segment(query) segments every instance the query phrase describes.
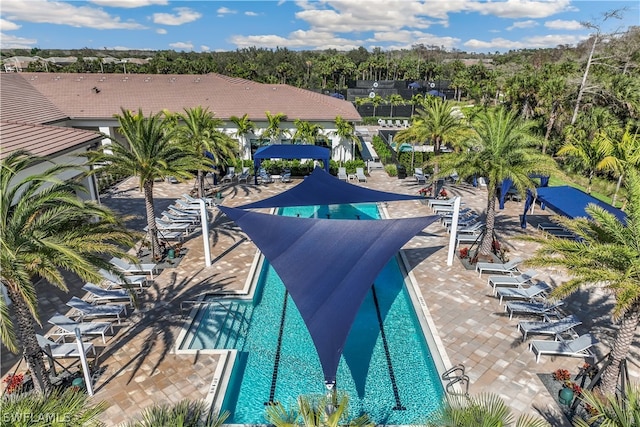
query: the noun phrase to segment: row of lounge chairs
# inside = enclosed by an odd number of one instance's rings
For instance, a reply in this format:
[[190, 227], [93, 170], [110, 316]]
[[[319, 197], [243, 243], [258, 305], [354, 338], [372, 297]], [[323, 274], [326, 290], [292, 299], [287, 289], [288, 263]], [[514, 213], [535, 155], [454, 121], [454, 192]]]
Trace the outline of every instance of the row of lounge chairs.
[[[367, 182], [367, 178], [364, 172], [364, 168], [356, 168], [356, 172], [354, 176], [355, 179], [359, 182]], [[348, 181], [349, 177], [348, 173], [347, 175], [346, 167], [339, 167], [337, 177], [339, 180]]]
[[524, 342], [531, 335], [546, 335], [554, 338], [554, 340], [532, 340], [529, 344], [529, 350], [536, 356], [536, 362], [540, 362], [540, 357], [544, 355], [554, 355], [593, 358], [592, 348], [597, 342], [592, 334], [588, 333], [580, 335], [573, 329], [583, 323], [574, 315], [564, 315], [560, 308], [564, 305], [563, 301], [547, 300], [547, 294], [551, 289], [547, 283], [540, 281], [533, 283], [533, 279], [540, 273], [532, 269], [522, 272], [518, 272], [518, 265], [523, 261], [519, 258], [515, 258], [511, 261], [503, 264], [495, 263], [478, 263], [475, 269], [481, 273], [488, 271], [504, 273], [500, 275], [489, 275], [487, 282], [492, 286], [494, 295], [498, 297], [501, 305], [505, 299], [510, 299], [505, 304], [505, 310], [509, 315], [510, 320], [515, 315], [523, 315], [539, 319], [532, 321], [522, 321], [518, 323], [517, 328], [522, 334]]
[[[173, 204], [161, 213], [161, 218], [156, 217], [156, 224], [160, 238], [164, 240], [175, 240], [182, 241], [192, 233], [200, 226], [201, 218], [201, 210], [199, 200], [186, 193], [182, 195], [182, 199], [176, 199]], [[215, 198], [203, 198], [206, 206], [211, 207], [216, 205]], [[144, 227], [144, 231], [148, 231], [148, 227]]]
[[394, 119], [378, 119], [378, 124], [382, 127], [391, 127], [408, 128], [410, 125], [408, 120], [407, 119], [403, 119], [402, 121], [398, 119], [392, 120]]
[[228, 167], [225, 175], [221, 179], [221, 183], [227, 182], [231, 183], [236, 180], [239, 184], [243, 180], [246, 184], [251, 176], [250, 171], [250, 167], [243, 167], [241, 172], [238, 174], [236, 174], [235, 167]]
[[561, 225], [556, 223], [550, 222], [544, 222], [539, 224], [538, 224], [537, 228], [543, 231], [546, 235], [563, 238], [570, 239], [576, 239], [579, 237], [572, 232]]

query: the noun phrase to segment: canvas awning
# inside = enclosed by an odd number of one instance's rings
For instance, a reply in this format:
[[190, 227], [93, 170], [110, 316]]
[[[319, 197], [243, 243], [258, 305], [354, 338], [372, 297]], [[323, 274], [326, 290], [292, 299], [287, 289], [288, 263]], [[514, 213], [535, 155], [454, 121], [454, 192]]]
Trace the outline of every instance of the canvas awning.
[[338, 365], [347, 337], [360, 306], [376, 278], [385, 265], [401, 248], [411, 238], [436, 220], [437, 216], [382, 220], [337, 220], [276, 216], [234, 208], [219, 206], [220, 210], [235, 222], [257, 246], [278, 274], [296, 305], [308, 329], [319, 356], [326, 382], [334, 384]]

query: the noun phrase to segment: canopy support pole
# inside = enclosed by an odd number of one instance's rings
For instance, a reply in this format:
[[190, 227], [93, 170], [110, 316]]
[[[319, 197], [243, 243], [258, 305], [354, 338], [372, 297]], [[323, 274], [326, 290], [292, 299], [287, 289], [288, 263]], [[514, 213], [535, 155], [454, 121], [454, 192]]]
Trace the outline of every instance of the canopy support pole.
[[449, 247], [447, 261], [447, 266], [452, 266], [456, 244], [457, 233], [459, 213], [460, 206], [461, 202], [461, 197], [457, 196], [454, 201], [453, 212], [451, 227], [449, 242]]

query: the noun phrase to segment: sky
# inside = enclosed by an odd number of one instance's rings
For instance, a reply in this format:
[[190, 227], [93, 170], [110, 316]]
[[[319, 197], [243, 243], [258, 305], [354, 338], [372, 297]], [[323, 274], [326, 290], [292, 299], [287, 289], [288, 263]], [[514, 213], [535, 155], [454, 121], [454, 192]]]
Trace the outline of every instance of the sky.
[[[561, 44], [574, 45], [596, 31], [582, 25], [585, 21], [595, 24], [603, 34], [623, 30], [632, 25], [640, 25], [639, 0], [482, 0], [318, 0], [208, 1], [118, 0], [55, 1], [47, 0], [2, 0], [0, 4], [0, 48], [47, 49], [172, 50], [189, 52], [232, 51], [253, 46], [272, 49], [309, 50], [333, 49], [344, 51], [358, 48], [390, 50], [409, 49], [415, 44], [431, 45], [471, 52], [503, 52], [515, 49], [554, 47]], [[620, 18], [605, 19], [606, 13], [623, 8]]]

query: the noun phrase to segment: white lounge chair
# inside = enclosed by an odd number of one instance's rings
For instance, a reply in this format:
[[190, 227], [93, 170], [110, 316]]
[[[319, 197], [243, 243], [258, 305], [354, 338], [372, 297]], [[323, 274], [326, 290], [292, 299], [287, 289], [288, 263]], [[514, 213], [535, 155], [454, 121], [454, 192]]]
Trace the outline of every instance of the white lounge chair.
[[505, 304], [505, 309], [509, 314], [509, 318], [512, 319], [513, 315], [516, 314], [533, 315], [542, 316], [546, 318], [550, 316], [560, 318], [557, 308], [565, 304], [561, 301], [553, 303], [543, 302], [524, 302], [512, 301]]
[[[466, 234], [477, 235], [481, 233], [485, 225], [482, 221], [476, 219], [476, 220], [464, 226], [458, 228], [458, 234]], [[450, 224], [447, 228], [447, 232], [451, 232], [451, 227]]]
[[66, 304], [73, 309], [73, 315], [77, 315], [83, 320], [86, 318], [115, 317], [120, 324], [122, 314], [126, 312], [126, 308], [125, 305], [113, 304], [97, 305], [93, 305], [86, 301], [74, 296]]
[[157, 269], [157, 264], [153, 263], [131, 263], [127, 261], [117, 257], [113, 257], [109, 262], [124, 273], [129, 274], [141, 273], [150, 275], [150, 277], [152, 280]]
[[181, 215], [175, 215], [167, 211], [164, 211], [160, 214], [162, 215], [162, 219], [168, 222], [179, 223], [187, 223], [196, 225], [196, 224], [200, 223], [200, 217], [196, 215], [188, 215], [190, 216], [185, 215], [179, 216]]
[[133, 285], [138, 285], [142, 290], [147, 282], [147, 275], [136, 275], [126, 276], [123, 278], [104, 269], [100, 269], [99, 272], [105, 281], [113, 285], [124, 287], [129, 287]]
[[167, 231], [180, 231], [186, 233], [191, 232], [195, 228], [193, 224], [187, 223], [180, 223], [168, 222], [156, 217], [156, 225], [158, 230]]
[[395, 126], [398, 127], [402, 127], [402, 124], [400, 120], [396, 119], [394, 122]]
[[338, 169], [338, 173], [337, 175], [338, 179], [345, 181], [349, 180], [348, 179], [348, 176], [345, 167], [339, 167]]
[[410, 127], [409, 121], [408, 119], [404, 119], [403, 122], [403, 126], [406, 128]]
[[259, 174], [259, 176], [261, 183], [273, 183], [274, 181], [271, 175], [264, 169], [260, 169]]
[[68, 336], [75, 336], [75, 329], [79, 329], [80, 335], [100, 335], [104, 344], [106, 344], [105, 332], [110, 331], [112, 335], [114, 334], [113, 325], [109, 322], [77, 322], [59, 313], [55, 313], [54, 316], [49, 319], [48, 322], [56, 327], [56, 331], [52, 332], [53, 335]]
[[364, 172], [364, 169], [362, 168], [356, 168], [356, 175], [358, 182], [366, 182], [367, 180], [367, 178]]
[[499, 298], [499, 304], [501, 305], [504, 298], [531, 300], [542, 295], [546, 294], [550, 289], [549, 285], [544, 282], [540, 282], [525, 288], [513, 288], [505, 287], [497, 288], [497, 295]]
[[[133, 299], [130, 293], [125, 289], [106, 289], [89, 282], [83, 285], [82, 289], [89, 293], [88, 298], [90, 303], [94, 304], [97, 303], [120, 302], [125, 301], [132, 305], [133, 305]], [[125, 310], [125, 315], [126, 314], [126, 307]]]
[[243, 167], [241, 173], [238, 175], [237, 180], [239, 184], [240, 181], [244, 181], [246, 183], [248, 183], [248, 179], [250, 178], [250, 168], [248, 167]]
[[[191, 213], [192, 214], [194, 213], [199, 214], [200, 210], [200, 208], [199, 204], [194, 204], [178, 199], [174, 201], [174, 207], [183, 211], [186, 211]], [[171, 205], [169, 208], [173, 208]]]
[[285, 183], [291, 182], [291, 172], [288, 170], [284, 170], [280, 178], [280, 182]]
[[456, 238], [456, 246], [457, 246], [464, 243], [474, 243], [478, 241], [480, 237], [480, 234], [458, 234]]
[[[58, 343], [47, 338], [39, 334], [36, 334], [38, 343], [43, 350], [53, 358], [76, 358], [80, 357], [77, 343]], [[95, 348], [92, 343], [83, 342], [85, 355], [91, 352], [95, 357], [96, 353]]]
[[177, 206], [172, 205], [168, 207], [168, 209], [171, 214], [176, 216], [183, 217], [192, 218], [196, 217], [200, 220], [200, 211], [195, 209], [188, 210], [182, 209], [181, 208]]
[[541, 321], [519, 322], [517, 329], [523, 334], [523, 341], [526, 341], [528, 335], [534, 334], [555, 336], [564, 333], [581, 324], [582, 322], [573, 314], [555, 321], [549, 322], [545, 321]]
[[492, 286], [494, 296], [496, 293], [496, 287], [518, 287], [527, 283], [531, 281], [535, 277], [540, 273], [534, 269], [530, 269], [516, 276], [494, 275], [488, 277], [488, 284]]
[[229, 167], [228, 166], [226, 175], [222, 177], [221, 182], [225, 182], [227, 181], [232, 182], [236, 175], [235, 172], [235, 167]]
[[427, 203], [429, 207], [433, 208], [439, 206], [453, 206], [455, 199], [437, 199], [433, 198], [435, 199], [429, 199]]
[[593, 354], [590, 349], [597, 343], [597, 341], [594, 336], [589, 333], [580, 336], [572, 340], [560, 341], [534, 340], [530, 342], [529, 348], [536, 356], [536, 362], [538, 363], [541, 355], [555, 355], [575, 357], [583, 357], [592, 358]]
[[483, 272], [488, 271], [499, 272], [501, 273], [512, 274], [517, 271], [517, 266], [522, 262], [522, 258], [516, 257], [505, 263], [478, 262], [476, 265], [476, 271], [478, 271], [480, 277]]
[[208, 206], [215, 206], [214, 199], [212, 198], [203, 197], [202, 199], [198, 198], [195, 198], [189, 195], [190, 194], [183, 193], [182, 196], [186, 201], [188, 203], [192, 205], [200, 206], [199, 204], [199, 200], [204, 200], [205, 204]]

